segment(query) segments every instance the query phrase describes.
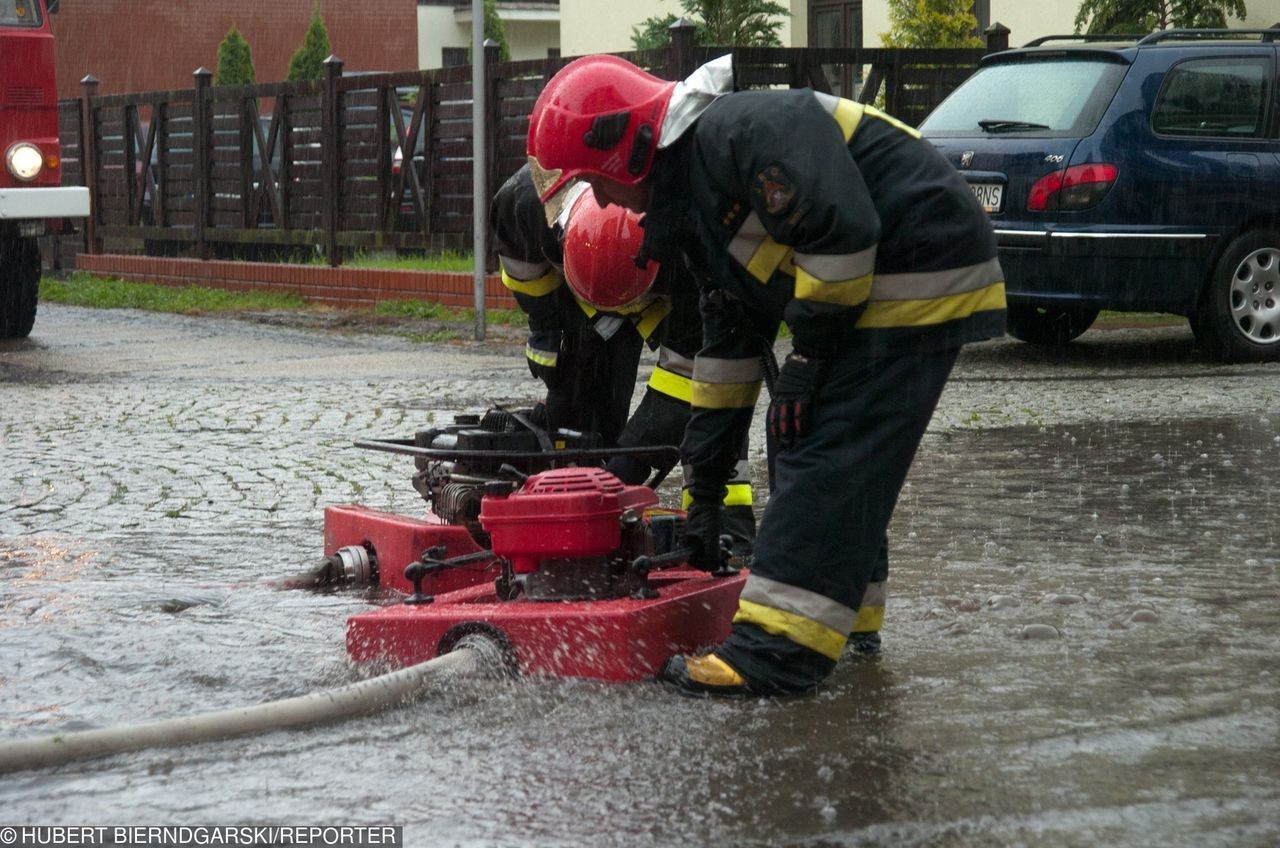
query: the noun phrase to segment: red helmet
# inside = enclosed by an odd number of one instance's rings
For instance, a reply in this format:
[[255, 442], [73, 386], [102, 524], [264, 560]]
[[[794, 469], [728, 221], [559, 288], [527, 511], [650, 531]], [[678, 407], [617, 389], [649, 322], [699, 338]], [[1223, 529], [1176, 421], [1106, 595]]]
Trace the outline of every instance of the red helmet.
[[661, 125], [676, 83], [658, 79], [623, 59], [608, 54], [578, 58], [561, 69], [543, 89], [531, 111], [527, 147], [529, 161], [540, 199], [545, 203], [569, 181], [585, 175], [598, 175], [623, 184], [636, 184], [646, 177], [652, 164]]
[[616, 205], [600, 207], [589, 189], [580, 193], [570, 210], [564, 237], [563, 265], [565, 279], [578, 297], [590, 305], [607, 310], [616, 310], [632, 305], [650, 289], [659, 271], [658, 262], [649, 261], [643, 270], [635, 265], [634, 257], [639, 253], [644, 234], [637, 214]]

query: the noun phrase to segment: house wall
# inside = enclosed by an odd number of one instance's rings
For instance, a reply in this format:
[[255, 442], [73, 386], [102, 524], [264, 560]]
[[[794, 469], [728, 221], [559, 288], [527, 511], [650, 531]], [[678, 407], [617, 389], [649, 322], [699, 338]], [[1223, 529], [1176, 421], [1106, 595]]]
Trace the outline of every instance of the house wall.
[[[453, 2], [439, 3], [419, 3], [417, 8], [418, 46], [417, 67], [431, 69], [443, 67], [442, 52], [445, 47], [468, 48], [471, 42], [471, 15], [469, 6], [455, 8]], [[527, 7], [533, 4], [513, 4], [513, 8], [504, 8], [501, 3], [498, 9], [513, 60], [537, 59], [546, 57], [549, 48], [557, 48], [560, 44], [560, 25], [559, 12], [549, 3], [546, 10]]]
[[[563, 56], [574, 56], [597, 52], [619, 52], [632, 49], [632, 28], [648, 17], [683, 13], [678, 0], [632, 0], [624, 5], [611, 0], [561, 0], [561, 35]], [[1016, 46], [1044, 35], [1072, 33], [1081, 0], [989, 0], [991, 22], [1002, 23], [1011, 30], [1010, 45]], [[863, 0], [864, 47], [882, 47], [881, 35], [890, 29], [887, 0]], [[807, 0], [781, 0], [792, 9], [792, 16], [784, 26], [782, 40], [785, 46], [807, 46]], [[1251, 0], [1246, 4], [1250, 14], [1242, 21], [1232, 21], [1231, 26], [1264, 27], [1280, 21], [1280, 0]], [[607, 6], [609, 14], [601, 13]]]
[[258, 82], [284, 81], [292, 54], [301, 46], [316, 3], [325, 22], [333, 54], [342, 59], [346, 70], [381, 71], [413, 69], [418, 59], [415, 0], [365, 0], [355, 5], [328, 0], [203, 0], [171, 0], [143, 3], [120, 0], [65, 0], [52, 20], [55, 38], [59, 98], [80, 96], [80, 81], [87, 73], [99, 78], [101, 95], [192, 87], [192, 72], [200, 66], [216, 71], [218, 45], [234, 24], [250, 45]]

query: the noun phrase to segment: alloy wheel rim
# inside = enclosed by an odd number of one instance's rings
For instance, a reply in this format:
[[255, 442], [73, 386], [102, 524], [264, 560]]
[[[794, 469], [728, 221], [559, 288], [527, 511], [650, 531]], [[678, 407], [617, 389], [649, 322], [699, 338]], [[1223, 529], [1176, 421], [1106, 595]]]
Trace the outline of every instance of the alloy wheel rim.
[[1244, 337], [1251, 342], [1261, 345], [1280, 344], [1280, 247], [1265, 247], [1252, 252], [1240, 262], [1233, 277], [1229, 294], [1229, 305], [1234, 323]]

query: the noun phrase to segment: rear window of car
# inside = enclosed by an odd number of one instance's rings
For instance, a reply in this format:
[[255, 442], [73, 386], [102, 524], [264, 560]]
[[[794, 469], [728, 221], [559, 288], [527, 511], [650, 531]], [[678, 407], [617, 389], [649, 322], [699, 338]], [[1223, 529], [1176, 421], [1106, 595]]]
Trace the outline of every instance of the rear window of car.
[[[1128, 64], [1097, 58], [1056, 58], [1050, 59], [999, 63], [982, 68], [959, 87], [927, 117], [919, 128], [928, 135], [939, 137], [1010, 133], [1035, 137], [1080, 137], [1090, 134], [1097, 125], [1128, 69]], [[992, 128], [984, 131], [980, 122]]]
[[1257, 137], [1263, 134], [1269, 80], [1271, 76], [1269, 59], [1261, 57], [1216, 57], [1183, 61], [1171, 69], [1167, 74], [1153, 110], [1152, 121], [1154, 131], [1161, 134], [1201, 137]]

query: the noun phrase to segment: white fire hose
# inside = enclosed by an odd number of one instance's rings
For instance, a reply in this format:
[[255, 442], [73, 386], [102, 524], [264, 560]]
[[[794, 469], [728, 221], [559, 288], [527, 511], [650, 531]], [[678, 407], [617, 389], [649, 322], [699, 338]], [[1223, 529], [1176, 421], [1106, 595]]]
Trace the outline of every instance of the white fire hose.
[[191, 716], [0, 743], [0, 773], [40, 768], [130, 751], [204, 742], [340, 720], [399, 705], [430, 681], [471, 674], [496, 674], [503, 667], [500, 647], [481, 635], [462, 638], [454, 650], [422, 663], [332, 690], [241, 708], [233, 708]]

